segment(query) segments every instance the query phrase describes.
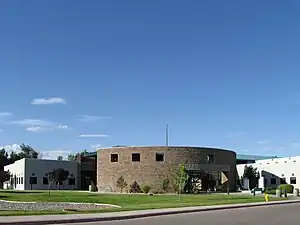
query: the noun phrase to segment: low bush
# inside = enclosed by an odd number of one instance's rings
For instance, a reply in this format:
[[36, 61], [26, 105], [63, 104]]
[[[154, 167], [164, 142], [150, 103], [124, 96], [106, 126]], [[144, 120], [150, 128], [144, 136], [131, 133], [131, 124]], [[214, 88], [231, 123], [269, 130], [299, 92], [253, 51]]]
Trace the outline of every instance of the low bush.
[[294, 189], [294, 186], [290, 184], [282, 184], [278, 186], [278, 190], [279, 188], [283, 194], [284, 192], [285, 189], [287, 193], [293, 193]]
[[130, 186], [129, 192], [132, 193], [141, 193], [141, 189], [139, 185], [135, 180]]
[[151, 189], [151, 186], [149, 185], [144, 185], [142, 188], [143, 193], [147, 194], [147, 192], [148, 194]]

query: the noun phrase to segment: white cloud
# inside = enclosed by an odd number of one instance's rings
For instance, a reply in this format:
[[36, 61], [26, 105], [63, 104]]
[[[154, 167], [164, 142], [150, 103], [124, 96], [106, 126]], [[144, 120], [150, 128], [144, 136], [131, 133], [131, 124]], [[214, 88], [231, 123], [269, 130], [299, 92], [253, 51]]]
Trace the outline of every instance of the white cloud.
[[51, 98], [36, 98], [31, 101], [31, 104], [36, 105], [42, 105], [59, 104], [66, 104], [66, 103], [65, 99], [58, 97], [53, 97]]
[[271, 140], [261, 140], [256, 143], [258, 144], [267, 144], [271, 143]]
[[38, 119], [25, 119], [23, 120], [12, 121], [10, 122], [9, 123], [21, 126], [43, 126], [41, 127], [48, 126], [52, 126], [53, 124], [52, 122], [44, 120]]
[[101, 119], [110, 119], [111, 117], [96, 116], [90, 115], [82, 115], [76, 120], [83, 122], [90, 122], [95, 121]]
[[80, 137], [95, 138], [99, 138], [108, 137], [108, 135], [106, 134], [82, 134], [78, 136]]
[[84, 115], [80, 116], [77, 120], [83, 122], [89, 122], [94, 121], [99, 119], [101, 117], [89, 115]]
[[67, 160], [68, 155], [70, 154], [70, 150], [48, 150], [44, 151], [41, 151], [42, 158], [45, 159], [51, 159], [56, 160], [58, 156], [63, 156], [63, 159], [66, 160]]
[[97, 149], [101, 148], [101, 144], [91, 144], [91, 148], [93, 149]]
[[31, 132], [41, 132], [53, 130], [58, 129], [64, 130], [68, 129], [68, 126], [63, 124], [59, 124], [55, 125], [56, 124], [50, 121], [39, 119], [25, 119], [23, 120], [11, 121], [8, 123], [12, 124], [26, 127], [26, 131]]
[[55, 126], [55, 128], [60, 129], [69, 129], [69, 127], [67, 125], [59, 124]]
[[49, 130], [49, 128], [45, 127], [38, 126], [34, 126], [32, 127], [28, 127], [27, 126], [26, 131], [31, 132], [43, 132]]
[[4, 149], [3, 148], [8, 152], [9, 152], [9, 153], [13, 151], [15, 152], [19, 152], [20, 150], [20, 145], [18, 144], [12, 144], [10, 145], [4, 145], [0, 146], [0, 149]]
[[9, 112], [0, 112], [0, 117], [9, 116], [11, 116], [13, 114]]

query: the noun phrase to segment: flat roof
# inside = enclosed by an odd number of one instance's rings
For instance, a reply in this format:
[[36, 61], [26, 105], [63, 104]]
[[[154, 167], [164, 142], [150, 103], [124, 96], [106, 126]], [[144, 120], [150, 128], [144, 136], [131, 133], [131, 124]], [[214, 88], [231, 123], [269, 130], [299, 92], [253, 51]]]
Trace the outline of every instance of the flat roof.
[[237, 154], [237, 160], [261, 160], [268, 159], [279, 158], [281, 157], [273, 156], [265, 156], [253, 155]]

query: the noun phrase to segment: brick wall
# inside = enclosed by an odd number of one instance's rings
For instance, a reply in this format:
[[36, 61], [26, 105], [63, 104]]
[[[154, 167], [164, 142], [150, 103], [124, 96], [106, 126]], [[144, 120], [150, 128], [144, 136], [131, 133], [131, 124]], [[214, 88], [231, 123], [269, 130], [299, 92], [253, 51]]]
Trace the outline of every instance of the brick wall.
[[[121, 191], [116, 186], [116, 181], [122, 175], [128, 184], [130, 184], [134, 181], [137, 181], [141, 186], [146, 185], [151, 185], [153, 191], [162, 191], [162, 184], [164, 179], [170, 179], [174, 178], [174, 173], [179, 169], [179, 164], [186, 163], [186, 165], [199, 165], [204, 164], [208, 154], [214, 156], [214, 160], [210, 166], [212, 167], [220, 165], [224, 165], [230, 168], [228, 175], [230, 191], [236, 190], [236, 153], [232, 151], [208, 148], [184, 147], [169, 147], [164, 146], [160, 147], [119, 147], [103, 149], [99, 150], [97, 154], [97, 185], [99, 191], [110, 191], [117, 192]], [[140, 162], [132, 162], [132, 153], [140, 153]], [[164, 161], [160, 162], [156, 161], [156, 153], [164, 153]], [[118, 162], [111, 162], [111, 154], [118, 154]]]

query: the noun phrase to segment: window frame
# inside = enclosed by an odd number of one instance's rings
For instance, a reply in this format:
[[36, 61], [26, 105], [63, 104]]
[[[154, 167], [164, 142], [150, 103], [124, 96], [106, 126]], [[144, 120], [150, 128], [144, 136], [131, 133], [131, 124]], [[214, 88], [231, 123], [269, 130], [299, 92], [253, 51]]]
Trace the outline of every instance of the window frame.
[[[141, 160], [141, 154], [137, 152], [133, 153], [132, 152], [132, 156], [131, 159], [132, 157], [132, 162], [140, 162]], [[138, 158], [135, 157], [139, 156], [138, 157]]]

